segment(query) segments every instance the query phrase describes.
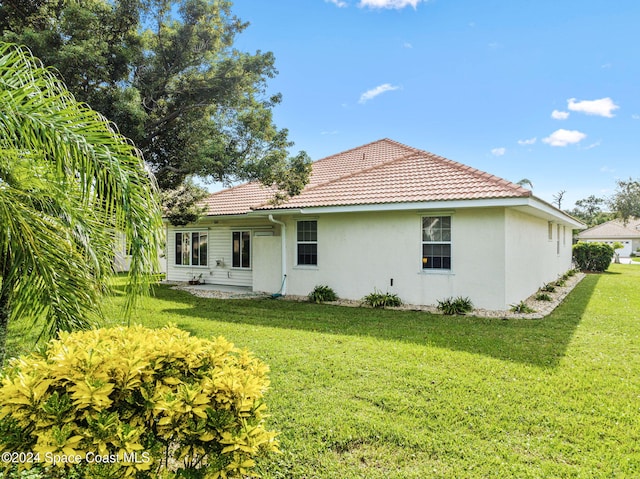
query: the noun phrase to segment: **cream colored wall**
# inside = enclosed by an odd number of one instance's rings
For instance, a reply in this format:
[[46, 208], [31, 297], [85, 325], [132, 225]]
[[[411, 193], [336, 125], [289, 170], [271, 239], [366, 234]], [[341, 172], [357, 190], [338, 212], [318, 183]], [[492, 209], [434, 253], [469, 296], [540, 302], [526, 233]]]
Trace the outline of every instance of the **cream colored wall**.
[[[504, 301], [504, 208], [459, 210], [455, 212], [397, 212], [329, 214], [315, 217], [288, 218], [287, 225], [288, 294], [307, 295], [316, 285], [323, 284], [331, 286], [341, 298], [358, 300], [375, 289], [398, 294], [404, 302], [412, 304], [436, 304], [438, 300], [451, 296], [468, 296], [480, 308], [503, 308]], [[421, 219], [424, 215], [452, 215], [452, 271], [423, 271], [421, 263]], [[296, 266], [296, 219], [318, 219], [318, 267]]]
[[549, 239], [549, 224], [547, 220], [513, 210], [506, 209], [506, 246], [505, 250], [506, 260], [506, 304], [512, 304], [517, 303], [534, 293], [544, 284], [554, 281], [571, 268], [572, 256], [572, 233], [569, 226], [552, 223], [552, 238]]

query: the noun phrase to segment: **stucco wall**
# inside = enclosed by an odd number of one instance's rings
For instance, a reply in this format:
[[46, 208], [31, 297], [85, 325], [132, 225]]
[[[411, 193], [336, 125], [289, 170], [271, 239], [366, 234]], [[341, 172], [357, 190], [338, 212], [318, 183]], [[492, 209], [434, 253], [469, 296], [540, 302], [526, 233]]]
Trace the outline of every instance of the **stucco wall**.
[[278, 293], [282, 285], [281, 264], [281, 236], [266, 236], [254, 235], [253, 240], [253, 280], [252, 289], [257, 292]]
[[505, 253], [506, 261], [506, 305], [514, 304], [536, 292], [542, 285], [555, 280], [571, 268], [572, 254], [572, 230], [568, 227], [551, 221], [551, 239], [549, 235], [549, 221], [513, 210], [508, 208], [505, 213], [506, 217]]
[[[313, 217], [287, 218], [287, 234], [288, 294], [306, 295], [318, 284], [330, 285], [340, 297], [357, 300], [377, 289], [383, 292], [397, 293], [407, 304], [436, 304], [438, 300], [451, 296], [469, 296], [478, 307], [491, 308], [503, 308], [505, 299], [504, 272], [504, 208], [458, 210], [454, 212], [440, 211], [330, 214]], [[452, 218], [452, 267], [451, 271], [423, 270], [421, 263], [421, 220], [423, 216], [449, 214]], [[318, 221], [318, 267], [296, 266], [296, 222], [302, 220], [314, 219]]]

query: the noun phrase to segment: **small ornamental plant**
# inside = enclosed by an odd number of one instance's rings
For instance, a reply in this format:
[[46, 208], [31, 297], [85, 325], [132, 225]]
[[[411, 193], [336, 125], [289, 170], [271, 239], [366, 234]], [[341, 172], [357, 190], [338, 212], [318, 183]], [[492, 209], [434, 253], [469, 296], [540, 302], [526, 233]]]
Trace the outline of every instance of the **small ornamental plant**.
[[373, 308], [378, 308], [383, 309], [387, 307], [397, 307], [402, 306], [403, 303], [400, 297], [396, 294], [387, 292], [383, 293], [376, 289], [374, 292], [367, 295], [362, 299], [363, 303]]
[[41, 477], [136, 477], [242, 478], [255, 477], [255, 459], [266, 453], [279, 451], [276, 434], [265, 429], [265, 405], [262, 397], [269, 384], [267, 366], [248, 352], [236, 348], [222, 337], [212, 340], [196, 338], [174, 327], [154, 330], [136, 326], [128, 328], [122, 327], [61, 334], [59, 339], [51, 341], [45, 351], [12, 360], [0, 377], [0, 453], [16, 455], [16, 460], [0, 464], [7, 471], [26, 468], [41, 472]]
[[310, 302], [319, 303], [337, 301], [338, 297], [334, 290], [330, 287], [326, 285], [317, 285], [312, 292], [308, 295], [308, 299]]
[[455, 298], [451, 297], [443, 299], [438, 301], [437, 309], [445, 315], [464, 315], [469, 312], [473, 310], [473, 304], [470, 298], [460, 296]]

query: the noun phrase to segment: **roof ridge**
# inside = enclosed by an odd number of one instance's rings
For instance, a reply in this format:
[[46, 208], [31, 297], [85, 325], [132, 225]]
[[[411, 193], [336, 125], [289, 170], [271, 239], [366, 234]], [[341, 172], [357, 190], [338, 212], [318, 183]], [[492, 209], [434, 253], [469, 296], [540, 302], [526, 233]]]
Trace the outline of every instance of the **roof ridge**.
[[382, 162], [341, 176], [333, 178], [322, 183], [319, 183], [307, 189], [303, 190], [302, 194], [309, 192], [321, 187], [324, 187], [333, 183], [344, 180], [348, 178], [372, 171], [379, 168], [383, 167], [401, 160], [405, 160], [419, 153], [415, 152], [412, 152], [405, 155]]
[[340, 152], [321, 158], [311, 164], [317, 164], [334, 158], [340, 156], [351, 153], [351, 152], [368, 147], [376, 144], [385, 142], [394, 144], [403, 148], [415, 151], [420, 151], [413, 147], [408, 146], [391, 139], [387, 138], [383, 138], [378, 140], [377, 140]]
[[[388, 142], [401, 146], [409, 150], [414, 150], [405, 155], [375, 164], [375, 165], [348, 173], [341, 176], [335, 177], [323, 182], [318, 183], [310, 187], [306, 187], [301, 191], [300, 195], [314, 191], [319, 188], [324, 187], [333, 183], [368, 172], [380, 167], [385, 166], [400, 160], [409, 158], [414, 155], [418, 154], [421, 150], [407, 146], [393, 140], [384, 137], [383, 139], [374, 141], [327, 157], [325, 157], [313, 163], [313, 164], [354, 151], [377, 143]], [[260, 209], [269, 204], [269, 202], [266, 202], [254, 207], [254, 209]]]
[[507, 186], [517, 191], [520, 190], [527, 193], [527, 196], [533, 196], [532, 191], [508, 180], [491, 173], [479, 169], [432, 153], [424, 150], [420, 150], [432, 157], [432, 159], [448, 164], [457, 169], [471, 174], [477, 177], [492, 181], [503, 186]]

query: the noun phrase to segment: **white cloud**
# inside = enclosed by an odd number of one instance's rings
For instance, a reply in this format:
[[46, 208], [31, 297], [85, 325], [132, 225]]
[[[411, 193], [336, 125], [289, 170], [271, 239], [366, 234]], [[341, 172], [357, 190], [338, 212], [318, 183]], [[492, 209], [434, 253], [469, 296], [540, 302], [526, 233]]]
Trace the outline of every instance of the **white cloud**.
[[413, 48], [413, 45], [409, 42], [404, 42], [403, 45], [404, 48], [411, 49]]
[[578, 143], [587, 137], [587, 135], [579, 131], [575, 130], [571, 130], [559, 129], [554, 132], [548, 137], [541, 140], [551, 146], [556, 146], [563, 147], [572, 144]]
[[397, 90], [401, 87], [391, 85], [390, 83], [385, 83], [367, 91], [360, 96], [359, 103], [363, 104], [372, 99], [385, 92]]
[[377, 9], [385, 8], [388, 9], [401, 9], [411, 5], [416, 10], [417, 5], [424, 0], [360, 0], [359, 7], [367, 7]]
[[498, 148], [495, 148], [491, 150], [491, 153], [495, 156], [503, 156], [506, 152], [506, 148], [502, 147]]
[[337, 7], [342, 8], [347, 7], [347, 3], [343, 1], [339, 0], [325, 0], [325, 2], [335, 4]]
[[633, 120], [640, 120], [640, 115], [636, 114], [633, 114], [632, 117]]
[[578, 101], [574, 98], [567, 100], [569, 110], [580, 112], [590, 115], [595, 115], [609, 118], [613, 117], [612, 112], [620, 107], [615, 104], [611, 98], [607, 97], [602, 99], [587, 101], [589, 100], [582, 101]]
[[571, 113], [557, 110], [553, 110], [552, 114], [551, 115], [552, 118], [558, 120], [564, 120], [568, 118], [570, 114]]
[[518, 140], [518, 144], [521, 145], [532, 145], [536, 143], [537, 139], [538, 138], [534, 137], [530, 139], [520, 140]]

